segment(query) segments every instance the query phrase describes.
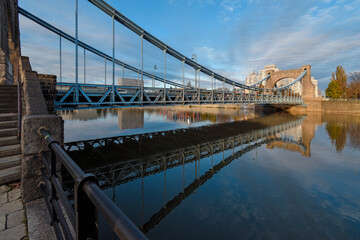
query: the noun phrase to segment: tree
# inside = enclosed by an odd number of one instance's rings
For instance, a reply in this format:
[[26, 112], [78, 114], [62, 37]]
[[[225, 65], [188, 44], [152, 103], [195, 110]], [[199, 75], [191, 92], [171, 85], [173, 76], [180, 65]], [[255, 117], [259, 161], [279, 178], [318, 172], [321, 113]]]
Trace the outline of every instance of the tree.
[[336, 81], [338, 84], [341, 91], [341, 96], [339, 97], [345, 97], [345, 95], [347, 87], [347, 76], [344, 69], [340, 64], [338, 67], [337, 65], [336, 71], [332, 73], [331, 79], [330, 80], [330, 84], [332, 81]]
[[331, 98], [338, 98], [342, 97], [343, 93], [341, 88], [340, 87], [338, 82], [334, 80], [333, 80], [329, 83], [328, 87], [325, 91], [326, 95], [326, 97]]
[[360, 72], [354, 72], [349, 75], [350, 80], [347, 89], [347, 97], [350, 98], [360, 98]]

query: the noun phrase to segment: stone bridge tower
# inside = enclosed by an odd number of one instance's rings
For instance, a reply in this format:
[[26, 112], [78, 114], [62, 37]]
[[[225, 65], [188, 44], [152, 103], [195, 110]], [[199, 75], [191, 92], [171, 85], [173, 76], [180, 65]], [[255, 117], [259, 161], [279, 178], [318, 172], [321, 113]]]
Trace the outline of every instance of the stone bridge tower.
[[315, 87], [311, 81], [311, 65], [305, 65], [301, 67], [303, 68], [289, 70], [279, 71], [275, 72], [274, 70], [270, 70], [266, 71], [266, 74], [270, 74], [270, 77], [266, 82], [265, 88], [268, 89], [274, 88], [276, 83], [281, 80], [287, 78], [293, 78], [295, 79], [300, 76], [302, 72], [306, 69], [307, 71], [306, 75], [303, 78], [303, 98], [304, 100], [313, 99], [315, 98]]
[[18, 74], [18, 69], [20, 53], [20, 44], [19, 29], [18, 12], [17, 8], [18, 0], [1, 0], [0, 3], [0, 61], [0, 85], [5, 84], [17, 84]]

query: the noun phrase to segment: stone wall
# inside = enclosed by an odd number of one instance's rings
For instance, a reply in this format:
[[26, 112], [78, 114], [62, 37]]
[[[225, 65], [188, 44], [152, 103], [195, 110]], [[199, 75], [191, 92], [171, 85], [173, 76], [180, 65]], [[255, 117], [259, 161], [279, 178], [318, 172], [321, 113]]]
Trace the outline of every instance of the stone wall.
[[[20, 57], [20, 76], [23, 86], [23, 97], [24, 109], [22, 122], [21, 145], [23, 157], [22, 162], [22, 171], [21, 184], [23, 195], [23, 200], [25, 203], [36, 199], [42, 197], [42, 195], [38, 186], [42, 179], [40, 170], [43, 166], [41, 155], [41, 152], [49, 152], [48, 145], [44, 138], [39, 132], [40, 127], [46, 129], [52, 137], [61, 144], [63, 143], [63, 119], [55, 114], [49, 114], [40, 81], [37, 72], [32, 71], [28, 57]], [[43, 80], [43, 84], [47, 83], [48, 90], [50, 95], [52, 94], [51, 87], [55, 78], [52, 76], [44, 75], [40, 75]], [[58, 165], [58, 170], [60, 169], [60, 165]]]
[[329, 100], [327, 101], [323, 101], [322, 106], [322, 111], [325, 112], [338, 112], [356, 113], [360, 113], [360, 100], [358, 101], [351, 101], [333, 100]]
[[56, 81], [57, 79], [55, 75], [41, 74], [37, 74], [42, 90], [43, 94], [47, 107], [48, 113], [51, 114], [55, 114], [54, 105], [54, 101], [56, 97], [57, 93], [56, 86]]
[[17, 0], [1, 0], [0, 3], [0, 67], [0, 84], [12, 84], [17, 83], [18, 75], [18, 68], [20, 53], [20, 48], [19, 25], [17, 7]]
[[338, 113], [360, 113], [360, 101], [333, 100], [314, 99], [312, 100], [305, 100], [305, 106], [300, 106], [292, 107], [287, 110], [288, 112], [296, 114], [303, 113], [305, 114], [309, 112], [317, 112]]

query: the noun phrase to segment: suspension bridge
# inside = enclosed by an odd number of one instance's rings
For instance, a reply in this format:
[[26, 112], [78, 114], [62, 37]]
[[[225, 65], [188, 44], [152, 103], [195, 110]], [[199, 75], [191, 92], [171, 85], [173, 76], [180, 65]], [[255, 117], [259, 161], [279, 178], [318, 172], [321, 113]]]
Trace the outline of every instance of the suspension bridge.
[[[185, 56], [146, 31], [142, 28], [102, 0], [88, 0], [101, 11], [107, 14], [112, 20], [112, 56], [78, 39], [78, 4], [76, 10], [75, 36], [70, 35], [43, 20], [20, 7], [18, 9], [19, 13], [29, 19], [55, 34], [59, 36], [59, 75], [57, 85], [57, 95], [55, 99], [55, 110], [90, 108], [127, 107], [186, 104], [225, 104], [229, 103], [246, 104], [252, 103], [259, 104], [298, 105], [303, 103], [303, 97], [314, 96], [314, 90], [311, 81], [311, 65], [306, 65], [299, 69], [276, 72], [269, 71], [264, 79], [250, 86], [246, 85], [223, 76], [200, 64], [196, 61]], [[121, 24], [140, 37], [141, 43], [139, 47], [141, 51], [141, 68], [137, 68], [115, 57], [115, 21]], [[163, 77], [144, 71], [143, 44], [144, 40], [161, 50], [164, 57], [164, 73]], [[62, 82], [62, 43], [64, 39], [75, 45], [75, 82]], [[87, 83], [86, 64], [86, 52], [91, 52], [104, 60], [104, 83]], [[168, 55], [174, 58], [182, 63], [182, 79], [169, 79], [166, 74], [167, 60]], [[127, 84], [116, 84], [115, 70], [116, 66], [122, 68], [124, 77], [124, 68], [138, 75], [138, 79], [130, 79], [134, 82]], [[185, 66], [194, 69], [194, 75], [195, 87], [187, 86], [185, 82]], [[78, 53], [80, 47], [84, 53], [83, 74], [84, 78], [82, 83], [79, 82], [79, 60]], [[111, 84], [106, 84], [107, 62], [112, 63]], [[286, 78], [296, 79], [283, 87], [275, 87], [277, 82]], [[201, 75], [207, 78], [211, 78], [211, 84], [206, 83], [201, 86]], [[302, 92], [296, 92], [291, 88], [300, 81]], [[154, 81], [162, 83], [164, 87], [155, 87]], [[221, 85], [223, 88], [214, 88]], [[150, 79], [147, 83], [145, 78]]]
[[[79, 39], [78, 9], [78, 0], [75, 0], [75, 36], [69, 34], [28, 11], [17, 6], [17, 0], [3, 0], [0, 5], [1, 34], [0, 39], [0, 83], [14, 86], [6, 86], [0, 89], [2, 99], [6, 102], [18, 102], [17, 106], [0, 105], [0, 128], [1, 183], [21, 179], [22, 203], [27, 204], [42, 197], [50, 214], [52, 227], [58, 239], [96, 239], [98, 235], [97, 216], [98, 212], [104, 216], [108, 224], [120, 239], [147, 239], [142, 233], [101, 190], [99, 186], [106, 188], [161, 172], [192, 162], [199, 163], [202, 158], [233, 149], [233, 155], [214, 165], [204, 175], [199, 177], [172, 200], [164, 203], [168, 208], [162, 210], [141, 227], [145, 232], [184, 199], [229, 163], [243, 154], [263, 144], [275, 146], [279, 143], [291, 144], [302, 152], [309, 152], [309, 146], [298, 140], [277, 137], [276, 134], [292, 126], [284, 126], [253, 132], [249, 135], [233, 134], [234, 129], [227, 129], [234, 135], [226, 136], [221, 134], [211, 137], [197, 134], [195, 146], [180, 145], [172, 152], [166, 151], [166, 144], [162, 145], [157, 154], [149, 154], [149, 161], [136, 157], [114, 164], [88, 169], [99, 176], [99, 183], [92, 174], [87, 174], [68, 156], [91, 152], [94, 157], [101, 148], [117, 148], [122, 149], [129, 144], [140, 145], [142, 154], [150, 147], [149, 143], [171, 138], [176, 139], [189, 133], [183, 130], [94, 140], [66, 144], [67, 154], [61, 146], [63, 142], [63, 120], [53, 111], [92, 108], [113, 108], [176, 105], [217, 104], [266, 104], [292, 106], [303, 104], [306, 99], [314, 98], [314, 87], [311, 82], [311, 65], [305, 65], [300, 68], [277, 72], [268, 71], [265, 78], [255, 84], [248, 86], [218, 73], [179, 52], [148, 32], [102, 0], [88, 0], [98, 11], [106, 14], [112, 21], [112, 53], [101, 51], [99, 46], [92, 46], [83, 39]], [[30, 61], [33, 57], [21, 56], [20, 30], [18, 13], [59, 37], [59, 75], [37, 74], [31, 67]], [[140, 45], [135, 49], [141, 51], [140, 67], [136, 67], [125, 60], [116, 57], [115, 22], [120, 24], [139, 37]], [[159, 49], [163, 55], [163, 76], [144, 70], [144, 41]], [[58, 177], [60, 164], [66, 168], [75, 182], [73, 192], [75, 203], [73, 207], [69, 202]], [[103, 81], [95, 81], [89, 73], [85, 55], [89, 53], [94, 54], [104, 62]], [[63, 75], [64, 66], [63, 53], [65, 42], [73, 45], [75, 61], [71, 79]], [[174, 77], [169, 73], [169, 60], [170, 56], [183, 66]], [[189, 77], [196, 83], [192, 86], [187, 84], [188, 75], [185, 79], [185, 68], [189, 68], [194, 73]], [[291, 78], [295, 80], [284, 86], [278, 87], [277, 83], [286, 78]], [[132, 78], [126, 83], [124, 73], [125, 69], [138, 77]], [[122, 68], [124, 76], [117, 82], [115, 68]], [[79, 67], [79, 53], [83, 49], [83, 68]], [[294, 84], [301, 84], [301, 93], [293, 90]], [[55, 79], [54, 85], [49, 84], [48, 78]], [[84, 71], [82, 80], [79, 76], [80, 69]], [[47, 64], [44, 69], [52, 71]], [[121, 151], [131, 156], [131, 152]], [[107, 77], [109, 71], [113, 72]]]

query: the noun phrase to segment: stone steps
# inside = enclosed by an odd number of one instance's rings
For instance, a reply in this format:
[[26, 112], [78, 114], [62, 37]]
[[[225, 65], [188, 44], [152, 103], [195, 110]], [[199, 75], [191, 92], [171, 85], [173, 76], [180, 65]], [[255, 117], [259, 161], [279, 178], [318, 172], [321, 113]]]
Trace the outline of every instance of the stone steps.
[[20, 154], [18, 155], [16, 155], [4, 157], [0, 158], [0, 170], [1, 170], [17, 166], [21, 165], [22, 159], [22, 155]]
[[18, 106], [17, 101], [15, 102], [16, 101], [12, 102], [0, 102], [0, 108], [5, 107], [17, 107]]
[[17, 132], [18, 132], [17, 128], [8, 128], [4, 129], [0, 129], [0, 137], [15, 136], [17, 136]]
[[17, 89], [16, 91], [10, 90], [4, 90], [0, 88], [0, 95], [4, 95], [8, 96], [17, 97]]
[[1, 85], [0, 88], [0, 92], [3, 91], [8, 91], [17, 92], [17, 85]]
[[0, 107], [0, 113], [17, 113], [17, 109], [18, 111], [17, 107]]
[[0, 122], [4, 121], [8, 121], [17, 120], [18, 114], [16, 113], [4, 113], [0, 114]]
[[7, 92], [0, 92], [0, 98], [2, 98], [5, 102], [7, 99], [7, 102], [10, 102], [10, 100], [15, 100], [13, 99], [17, 100], [17, 93]]
[[20, 143], [19, 142], [17, 138], [17, 136], [9, 136], [7, 137], [0, 137], [0, 147], [5, 146], [12, 145]]
[[17, 91], [9, 90], [4, 90], [0, 88], [0, 95], [6, 96], [17, 97]]
[[18, 126], [18, 121], [14, 120], [10, 121], [4, 121], [0, 122], [0, 129], [13, 128], [17, 128]]
[[17, 131], [18, 124], [17, 120], [18, 116], [17, 112], [18, 110], [17, 106], [18, 106], [17, 85], [1, 85], [0, 88], [0, 185], [3, 184], [8, 183], [19, 180], [21, 177], [21, 167], [22, 157], [21, 146], [17, 138], [18, 130]]
[[17, 97], [3, 96], [0, 95], [0, 102], [6, 104], [10, 105], [11, 104], [15, 104], [16, 102], [16, 105], [18, 101]]
[[0, 185], [13, 182], [18, 180], [21, 178], [21, 174], [22, 168], [21, 166], [16, 166], [9, 168], [0, 170]]
[[19, 144], [15, 144], [13, 145], [1, 146], [0, 149], [0, 158], [2, 157], [6, 157], [20, 154], [22, 153], [21, 150], [21, 145]]
[[17, 109], [17, 102], [15, 103], [1, 103], [0, 105], [0, 109], [15, 108]]

